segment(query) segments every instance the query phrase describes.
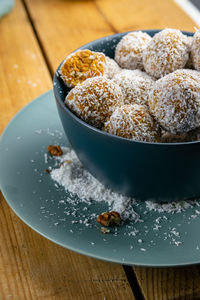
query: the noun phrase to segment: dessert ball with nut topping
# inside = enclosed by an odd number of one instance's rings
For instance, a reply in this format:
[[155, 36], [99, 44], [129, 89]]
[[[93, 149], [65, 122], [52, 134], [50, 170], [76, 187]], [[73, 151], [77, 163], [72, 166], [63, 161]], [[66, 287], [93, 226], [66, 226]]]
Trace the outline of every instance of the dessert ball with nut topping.
[[116, 62], [103, 54], [103, 53], [91, 51], [86, 49], [87, 50], [79, 50], [73, 53], [66, 58], [63, 63], [59, 71], [62, 79], [67, 86], [71, 88], [84, 81], [89, 78], [97, 76], [101, 76], [103, 75], [108, 78], [112, 78], [116, 72], [117, 72], [121, 69]]
[[125, 138], [133, 140], [141, 141], [154, 142], [158, 142], [160, 135], [159, 127], [148, 111], [144, 106], [136, 104], [131, 105], [124, 105], [120, 107], [117, 107], [111, 116], [109, 120], [105, 123], [104, 130], [109, 133], [115, 135]]
[[73, 89], [69, 93], [66, 97], [65, 104], [79, 117], [88, 123], [96, 127], [101, 128], [104, 123], [111, 115], [116, 107], [123, 104], [123, 95], [121, 89], [117, 84], [106, 78], [102, 76], [90, 78], [78, 85]]
[[191, 49], [191, 54], [193, 65], [196, 70], [200, 71], [200, 30], [197, 30], [194, 35], [193, 38]]
[[168, 131], [175, 134], [187, 132], [200, 126], [200, 73], [194, 70], [182, 69], [183, 70], [178, 70], [163, 77], [155, 82], [154, 88], [149, 99], [149, 106], [152, 113], [161, 126]]
[[164, 76], [178, 69], [184, 68], [188, 60], [189, 56], [188, 41], [186, 35], [182, 34], [180, 30], [172, 29], [165, 29], [154, 35], [152, 39], [148, 44], [143, 53], [143, 62], [145, 71], [150, 75], [154, 77], [159, 78]]
[[133, 103], [144, 105], [148, 105], [148, 101], [149, 93], [152, 89], [155, 82], [153, 78], [140, 70], [126, 70], [124, 69], [118, 73], [113, 77], [113, 81], [118, 84], [121, 88], [124, 96], [124, 104], [135, 104]]
[[119, 65], [123, 68], [130, 69], [144, 69], [142, 60], [142, 56], [143, 52], [151, 38], [148, 34], [140, 31], [135, 31], [137, 32], [132, 32], [124, 36], [118, 44], [117, 44], [115, 52], [115, 59]]

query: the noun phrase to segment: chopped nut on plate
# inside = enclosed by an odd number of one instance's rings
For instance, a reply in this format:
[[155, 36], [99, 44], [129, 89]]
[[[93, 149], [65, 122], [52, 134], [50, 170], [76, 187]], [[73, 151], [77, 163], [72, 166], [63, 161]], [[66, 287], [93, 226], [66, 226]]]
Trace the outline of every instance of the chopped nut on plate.
[[61, 168], [63, 165], [72, 163], [72, 160], [67, 160], [63, 161], [60, 165]]
[[104, 234], [110, 233], [110, 230], [104, 227], [101, 227], [101, 232]]
[[48, 152], [53, 156], [62, 156], [63, 154], [63, 152], [60, 146], [58, 145], [52, 146], [54, 145], [49, 145], [48, 148]]
[[105, 212], [98, 216], [97, 218], [97, 222], [103, 225], [104, 226], [112, 226], [119, 223], [120, 221], [120, 214], [118, 212], [112, 211], [110, 212]]

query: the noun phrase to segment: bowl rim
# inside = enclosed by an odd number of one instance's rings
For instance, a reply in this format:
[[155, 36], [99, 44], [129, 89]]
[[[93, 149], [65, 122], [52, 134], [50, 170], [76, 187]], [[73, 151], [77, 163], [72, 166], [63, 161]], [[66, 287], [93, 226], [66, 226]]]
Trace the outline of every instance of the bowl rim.
[[[133, 30], [125, 32], [118, 33], [111, 35], [105, 36], [98, 39], [96, 39], [83, 45], [69, 53], [62, 61], [57, 68], [54, 74], [53, 79], [53, 87], [54, 97], [58, 105], [63, 109], [65, 113], [69, 114], [71, 118], [75, 119], [75, 121], [79, 123], [84, 127], [98, 134], [109, 137], [110, 139], [117, 140], [128, 143], [133, 144], [153, 145], [158, 145], [164, 147], [168, 146], [172, 147], [179, 146], [184, 146], [198, 144], [200, 143], [200, 140], [195, 141], [183, 142], [176, 142], [172, 143], [172, 142], [168, 143], [164, 142], [163, 143], [159, 142], [153, 142], [141, 141], [133, 140], [108, 133], [89, 124], [84, 121], [75, 115], [64, 103], [56, 90], [57, 89], [55, 80], [58, 80], [60, 77], [59, 71], [63, 63], [68, 55], [82, 49], [83, 48], [91, 46], [94, 42], [100, 42], [106, 39], [106, 38], [113, 39], [119, 36], [123, 36], [131, 32], [140, 31], [144, 32], [148, 34], [150, 33], [154, 33], [155, 34], [159, 32], [164, 29], [139, 29], [137, 30]], [[188, 36], [193, 36], [195, 32], [185, 31], [181, 30], [182, 33]]]

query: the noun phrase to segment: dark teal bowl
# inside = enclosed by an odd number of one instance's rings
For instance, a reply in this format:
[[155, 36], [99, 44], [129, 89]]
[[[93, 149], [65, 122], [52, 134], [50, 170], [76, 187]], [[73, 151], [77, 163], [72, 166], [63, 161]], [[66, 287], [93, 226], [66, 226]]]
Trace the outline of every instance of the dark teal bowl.
[[[110, 188], [117, 192], [143, 200], [152, 199], [161, 202], [170, 202], [176, 200], [187, 199], [196, 197], [200, 195], [200, 142], [174, 143], [150, 143], [133, 141], [108, 134], [89, 125], [76, 116], [65, 106], [64, 101], [69, 89], [65, 86], [57, 71], [54, 77], [54, 93], [61, 121], [66, 134], [72, 146], [83, 165], [93, 176]], [[113, 58], [116, 45], [119, 41], [126, 33], [121, 33], [99, 39], [83, 46], [78, 49], [88, 49], [103, 52], [109, 57]], [[146, 30], [146, 32], [152, 36], [159, 30]], [[182, 32], [188, 35], [192, 35], [194, 33]]]

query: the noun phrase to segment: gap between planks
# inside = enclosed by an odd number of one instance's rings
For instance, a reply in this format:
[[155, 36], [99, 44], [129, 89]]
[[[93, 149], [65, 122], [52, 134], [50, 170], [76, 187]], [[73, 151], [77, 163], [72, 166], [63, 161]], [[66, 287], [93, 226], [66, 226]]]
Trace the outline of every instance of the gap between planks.
[[42, 54], [46, 65], [49, 72], [52, 78], [53, 78], [53, 76], [54, 72], [48, 59], [48, 57], [45, 52], [45, 50], [40, 39], [33, 20], [30, 12], [27, 5], [26, 4], [25, 0], [21, 0], [24, 7], [24, 9], [26, 13], [34, 34], [37, 41]]
[[[45, 48], [43, 46], [38, 33], [32, 17], [28, 7], [25, 0], [21, 0], [28, 18], [37, 41], [40, 49], [45, 61], [46, 65], [51, 76], [53, 77], [54, 72], [49, 61], [48, 57], [45, 52]], [[123, 269], [128, 281], [131, 288], [133, 294], [136, 300], [144, 300], [143, 294], [138, 282], [135, 274], [131, 266], [123, 266]], [[109, 26], [114, 33], [118, 33], [118, 31], [112, 24], [100, 8], [96, 2], [94, 2], [96, 8], [99, 13], [101, 14], [105, 21]]]

